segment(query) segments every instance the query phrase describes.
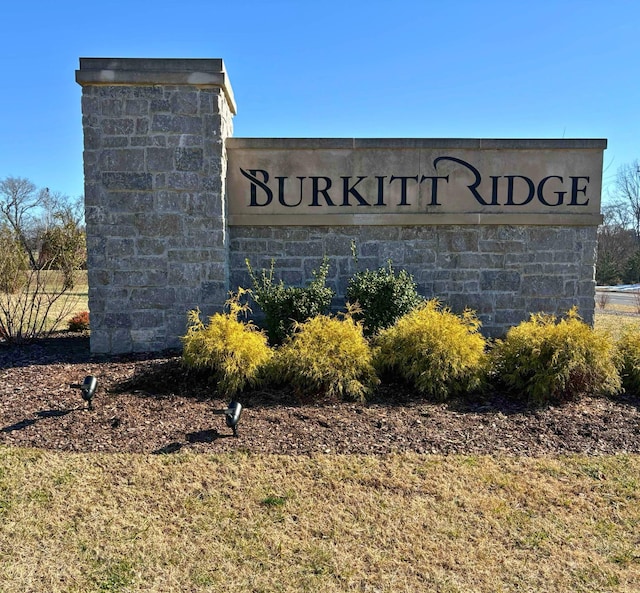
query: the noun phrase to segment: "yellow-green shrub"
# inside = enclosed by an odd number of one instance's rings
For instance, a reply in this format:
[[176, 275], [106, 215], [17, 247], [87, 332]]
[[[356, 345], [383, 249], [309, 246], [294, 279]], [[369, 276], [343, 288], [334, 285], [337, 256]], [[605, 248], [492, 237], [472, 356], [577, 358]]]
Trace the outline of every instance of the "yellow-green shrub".
[[288, 382], [298, 393], [308, 396], [326, 396], [347, 399], [364, 400], [371, 387], [377, 384], [378, 380], [372, 364], [372, 354], [368, 343], [363, 335], [362, 325], [354, 321], [348, 312], [340, 318], [322, 315], [316, 316], [301, 324], [297, 324], [294, 334], [285, 341], [278, 351], [273, 368], [279, 379]]
[[616, 346], [618, 357], [618, 362], [622, 384], [625, 390], [636, 395], [640, 394], [640, 332], [628, 329], [624, 332], [618, 341]]
[[443, 308], [437, 300], [430, 300], [403, 316], [391, 327], [381, 331], [375, 342], [376, 346], [374, 364], [381, 373], [395, 375], [413, 385], [422, 394], [441, 401], [454, 394], [475, 388], [479, 385], [483, 367], [485, 340], [479, 332], [480, 323], [473, 312], [468, 310], [461, 315], [456, 315], [447, 308]]
[[621, 384], [615, 363], [615, 352], [613, 339], [606, 333], [593, 329], [581, 320], [576, 308], [572, 308], [563, 319], [557, 319], [554, 315], [532, 314], [529, 321], [523, 322], [509, 330], [504, 340], [498, 340], [491, 354], [492, 375], [510, 390], [524, 394], [534, 403], [540, 404], [555, 400], [565, 400], [589, 393], [615, 394], [620, 390]]
[[196, 309], [188, 312], [189, 321], [186, 335], [182, 338], [183, 344], [183, 361], [187, 367], [209, 370], [218, 385], [218, 391], [226, 396], [232, 396], [246, 386], [256, 384], [261, 370], [274, 354], [267, 344], [267, 337], [250, 322], [240, 322], [239, 315], [247, 309], [247, 305], [239, 305], [239, 297], [246, 292], [240, 289], [238, 294], [234, 295], [227, 301], [228, 313], [217, 313], [210, 317], [208, 325], [204, 325], [200, 318], [200, 311]]

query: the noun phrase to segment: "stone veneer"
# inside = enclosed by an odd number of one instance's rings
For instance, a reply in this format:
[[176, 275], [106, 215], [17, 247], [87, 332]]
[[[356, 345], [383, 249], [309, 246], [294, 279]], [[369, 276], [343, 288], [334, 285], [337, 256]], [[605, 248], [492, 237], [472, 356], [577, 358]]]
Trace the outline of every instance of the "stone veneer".
[[[229, 226], [226, 189], [227, 171], [226, 139], [231, 136], [235, 103], [222, 60], [134, 59], [82, 58], [75, 78], [82, 88], [86, 213], [92, 353], [117, 353], [178, 347], [186, 326], [186, 311], [198, 307], [207, 315], [221, 309], [230, 289], [250, 285], [245, 263], [247, 257], [255, 269], [268, 268], [273, 257], [279, 277], [292, 284], [303, 284], [327, 254], [331, 262], [329, 283], [338, 291], [337, 307], [343, 302], [347, 280], [357, 270], [351, 254], [352, 240], [358, 245], [358, 270], [383, 266], [390, 259], [396, 269], [404, 268], [413, 275], [423, 296], [437, 297], [457, 311], [469, 306], [477, 311], [487, 335], [498, 336], [534, 311], [561, 313], [576, 304], [587, 321], [594, 319], [596, 223], [501, 224], [382, 225], [326, 226]], [[604, 149], [605, 141], [586, 141], [591, 148]]]
[[89, 295], [92, 353], [107, 353], [153, 350], [179, 345], [179, 336], [184, 334], [186, 310], [199, 306], [205, 311], [220, 309], [226, 298], [228, 284], [226, 206], [224, 199], [226, 171], [225, 138], [231, 134], [235, 105], [222, 60], [136, 59], [98, 59], [81, 59], [75, 80], [82, 85], [82, 100]]
[[[391, 259], [395, 269], [404, 269], [412, 273], [422, 296], [439, 298], [458, 313], [468, 306], [477, 311], [485, 335], [497, 337], [535, 311], [562, 313], [577, 304], [584, 319], [592, 323], [594, 312], [596, 227], [518, 226], [495, 225], [434, 226], [390, 227], [382, 226], [342, 227], [230, 227], [230, 281], [232, 287], [251, 286], [244, 259], [248, 258], [254, 269], [269, 268], [271, 257], [276, 260], [276, 272], [287, 284], [303, 284], [322, 261], [322, 253], [330, 256], [331, 265], [328, 282], [338, 293], [337, 305], [343, 303], [348, 280], [355, 271], [383, 266]], [[352, 240], [357, 244], [358, 261], [356, 266], [351, 253]]]

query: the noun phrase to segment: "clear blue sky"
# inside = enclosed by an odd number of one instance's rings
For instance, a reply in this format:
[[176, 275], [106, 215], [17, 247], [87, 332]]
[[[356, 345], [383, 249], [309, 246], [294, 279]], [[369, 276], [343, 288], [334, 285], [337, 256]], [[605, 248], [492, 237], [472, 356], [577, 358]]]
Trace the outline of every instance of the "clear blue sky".
[[619, 166], [640, 158], [640, 3], [635, 0], [440, 1], [424, 0], [326, 0], [314, 2], [286, 0], [128, 1], [29, 1], [4, 3], [0, 41], [0, 176], [28, 177], [37, 185], [75, 197], [83, 194], [80, 88], [73, 77], [80, 57], [177, 57], [224, 58], [238, 105], [234, 136], [247, 137], [371, 137], [608, 138], [609, 147], [605, 153], [605, 185]]

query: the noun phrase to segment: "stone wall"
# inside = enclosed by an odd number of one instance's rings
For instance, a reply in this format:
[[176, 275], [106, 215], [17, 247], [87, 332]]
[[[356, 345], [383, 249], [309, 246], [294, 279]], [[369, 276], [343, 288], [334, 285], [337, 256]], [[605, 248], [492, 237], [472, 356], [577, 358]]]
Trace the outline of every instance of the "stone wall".
[[82, 105], [84, 135], [85, 199], [88, 251], [89, 306], [91, 317], [91, 351], [97, 353], [155, 350], [179, 345], [179, 336], [184, 334], [186, 310], [198, 306], [206, 312], [218, 311], [226, 299], [228, 280], [225, 189], [226, 165], [224, 139], [232, 133], [232, 115], [236, 110], [221, 60], [130, 60], [82, 59], [76, 80], [83, 86]]
[[[269, 268], [272, 257], [276, 260], [275, 271], [278, 277], [293, 285], [303, 284], [322, 261], [323, 254], [328, 255], [331, 265], [328, 283], [338, 292], [335, 306], [343, 305], [347, 281], [355, 271], [383, 266], [391, 259], [395, 269], [404, 269], [412, 274], [422, 296], [439, 298], [457, 313], [468, 307], [476, 310], [483, 325], [483, 333], [495, 337], [502, 335], [511, 326], [528, 317], [530, 312], [543, 311], [562, 314], [574, 305], [578, 306], [584, 319], [591, 323], [594, 314], [596, 227], [516, 226], [497, 225], [464, 226], [361, 227], [230, 227], [230, 287], [251, 286], [245, 263], [247, 257], [254, 269]], [[351, 254], [351, 242], [356, 241], [358, 257], [357, 267]]]

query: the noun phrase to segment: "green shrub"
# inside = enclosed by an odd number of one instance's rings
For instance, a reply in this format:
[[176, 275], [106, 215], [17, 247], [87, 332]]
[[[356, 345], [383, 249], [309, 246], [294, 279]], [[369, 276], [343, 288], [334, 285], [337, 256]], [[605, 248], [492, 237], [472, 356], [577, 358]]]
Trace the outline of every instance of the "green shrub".
[[380, 373], [394, 375], [411, 384], [422, 394], [443, 402], [451, 395], [476, 388], [480, 385], [484, 360], [485, 338], [479, 333], [480, 323], [473, 312], [468, 310], [461, 315], [455, 315], [447, 308], [443, 308], [436, 299], [425, 302], [398, 320], [392, 327], [382, 330], [376, 339], [374, 364]]
[[225, 396], [231, 396], [249, 385], [255, 385], [259, 379], [259, 373], [274, 354], [268, 346], [266, 336], [250, 322], [240, 322], [239, 315], [247, 312], [247, 305], [240, 305], [239, 300], [246, 291], [240, 289], [227, 302], [229, 313], [217, 313], [210, 317], [207, 327], [201, 322], [199, 309], [189, 311], [188, 316], [189, 322], [186, 335], [182, 338], [183, 344], [183, 361], [187, 367], [208, 370], [217, 383], [219, 392]]
[[328, 397], [363, 401], [369, 391], [378, 381], [372, 362], [372, 353], [367, 340], [363, 337], [362, 325], [354, 320], [348, 312], [340, 318], [321, 315], [316, 316], [301, 324], [296, 324], [296, 330], [279, 349], [274, 361], [273, 371], [279, 379], [286, 382], [294, 388], [299, 395]]
[[387, 267], [382, 267], [374, 271], [368, 270], [356, 273], [349, 281], [347, 289], [347, 297], [350, 302], [358, 304], [362, 311], [356, 318], [363, 321], [365, 335], [369, 337], [394, 324], [399, 318], [408, 313], [421, 303], [423, 299], [419, 296], [413, 277], [403, 269], [396, 275], [390, 261]]
[[302, 323], [318, 315], [328, 312], [334, 294], [333, 290], [325, 285], [329, 264], [325, 257], [319, 269], [312, 272], [313, 280], [304, 287], [296, 287], [286, 286], [282, 280], [276, 282], [273, 277], [275, 263], [272, 259], [270, 271], [261, 270], [260, 275], [256, 275], [246, 259], [246, 263], [253, 285], [253, 298], [265, 314], [265, 320], [264, 324], [270, 341], [273, 345], [281, 344], [287, 336], [291, 335], [296, 323]]
[[622, 335], [618, 341], [616, 347], [618, 358], [618, 362], [622, 384], [625, 390], [636, 395], [640, 395], [640, 332], [631, 330], [627, 330]]
[[83, 311], [78, 313], [72, 317], [67, 321], [68, 329], [73, 332], [85, 331], [89, 329], [89, 311]]
[[560, 321], [554, 315], [540, 314], [531, 315], [530, 320], [511, 328], [504, 339], [497, 341], [490, 358], [493, 376], [510, 390], [526, 395], [532, 403], [537, 404], [571, 399], [586, 393], [614, 394], [620, 390], [621, 384], [615, 363], [615, 352], [613, 340], [607, 333], [592, 329], [579, 318], [576, 308], [572, 308]]

